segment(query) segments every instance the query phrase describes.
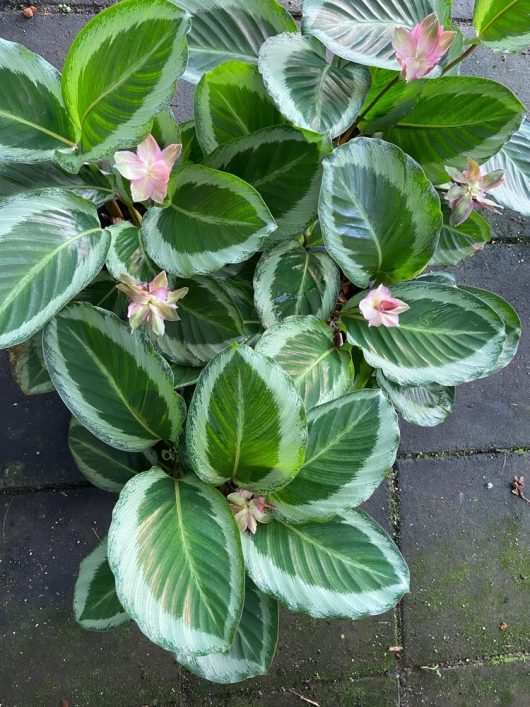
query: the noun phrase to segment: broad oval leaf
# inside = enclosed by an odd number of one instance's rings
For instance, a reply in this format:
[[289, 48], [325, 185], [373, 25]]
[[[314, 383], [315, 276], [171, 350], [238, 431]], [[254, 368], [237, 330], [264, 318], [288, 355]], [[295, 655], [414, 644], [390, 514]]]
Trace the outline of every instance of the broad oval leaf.
[[500, 149], [519, 127], [526, 109], [510, 90], [501, 84], [486, 79], [462, 76], [445, 76], [432, 81], [427, 81], [414, 108], [393, 126], [384, 132], [384, 138], [398, 145], [421, 165], [430, 179], [437, 184], [448, 182], [444, 166], [449, 165], [462, 168], [468, 156], [480, 162], [488, 159]]
[[262, 198], [252, 186], [235, 176], [199, 165], [190, 165], [178, 171], [171, 180], [169, 195], [170, 201], [169, 206], [150, 208], [143, 219], [142, 231], [148, 255], [161, 267], [170, 272], [183, 277], [214, 272], [228, 263], [242, 262], [259, 250], [265, 238], [276, 230], [276, 224]]
[[362, 114], [372, 105], [359, 124], [359, 128], [362, 133], [370, 135], [383, 130], [392, 126], [411, 111], [415, 106], [422, 91], [427, 78], [410, 81], [396, 80], [399, 72], [386, 69], [370, 67], [371, 85], [363, 109]]
[[394, 0], [390, 1], [356, 0], [302, 0], [303, 22], [303, 32], [316, 37], [333, 53], [348, 60], [371, 66], [393, 69], [399, 68], [392, 45], [392, 41], [396, 27], [406, 27], [411, 29], [428, 15], [434, 11], [443, 25], [449, 24], [451, 4], [450, 0]]
[[202, 371], [202, 368], [183, 365], [171, 362], [170, 365], [173, 373], [174, 383], [174, 387], [177, 389], [187, 387], [196, 384]]
[[9, 349], [9, 360], [11, 372], [13, 377], [25, 395], [31, 395], [44, 394], [54, 390], [54, 386], [49, 376], [42, 352], [42, 332], [38, 332], [28, 340], [16, 346]]
[[495, 51], [504, 52], [515, 52], [525, 49], [530, 43], [530, 0], [476, 0], [474, 6], [473, 23], [482, 44]]
[[340, 285], [340, 273], [334, 261], [325, 253], [307, 250], [294, 240], [277, 245], [262, 255], [254, 274], [254, 294], [255, 304], [264, 327], [272, 326], [291, 315], [303, 315], [312, 314], [321, 319], [327, 319], [335, 308]]
[[74, 590], [74, 610], [75, 618], [85, 630], [110, 630], [130, 620], [130, 618], [121, 605], [116, 593], [115, 580], [109, 565], [107, 557], [107, 537], [80, 563], [78, 578]]
[[177, 661], [186, 668], [200, 677], [216, 683], [227, 684], [234, 683], [260, 675], [266, 674], [273, 660], [278, 636], [278, 604], [274, 599], [260, 591], [247, 575], [245, 587], [245, 599], [242, 616], [232, 645], [228, 651], [204, 656], [192, 656], [181, 652], [176, 655]]
[[525, 216], [530, 217], [530, 122], [526, 117], [520, 128], [504, 146], [501, 150], [483, 165], [482, 169], [484, 173], [500, 169], [505, 169], [505, 181], [493, 191], [493, 195], [498, 202], [504, 206], [514, 210]]
[[61, 95], [60, 76], [56, 69], [43, 59], [20, 44], [0, 39], [0, 84], [2, 88], [0, 96], [0, 149], [2, 162], [44, 162], [52, 159], [55, 150], [66, 145], [73, 146], [73, 127], [66, 112]]
[[169, 0], [127, 0], [104, 10], [89, 21], [78, 34], [71, 46], [66, 58], [62, 78], [62, 88], [65, 104], [75, 125], [77, 148], [56, 155], [62, 166], [71, 171], [77, 171], [83, 162], [101, 160], [111, 155], [116, 149], [136, 146], [148, 134], [154, 115], [170, 103], [175, 91], [176, 82], [186, 67], [187, 57], [186, 35], [190, 29], [190, 16]]
[[409, 571], [397, 547], [383, 530], [361, 510], [344, 511], [328, 523], [312, 523], [293, 525], [284, 521], [276, 520], [267, 525], [260, 525], [256, 534], [242, 533], [243, 552], [248, 573], [259, 588], [272, 596], [292, 610], [307, 613], [316, 618], [332, 617], [357, 619], [365, 616], [381, 614], [394, 606], [409, 589]]
[[157, 460], [156, 454], [150, 449], [140, 453], [122, 451], [108, 445], [95, 436], [79, 423], [76, 419], [72, 418], [69, 429], [68, 438], [68, 446], [78, 468], [85, 478], [96, 487], [108, 492], [119, 493], [127, 481], [140, 472], [150, 469]]
[[458, 226], [450, 225], [450, 209], [443, 203], [442, 210], [444, 220], [435, 252], [429, 265], [444, 266], [453, 265], [472, 255], [478, 250], [482, 249], [491, 237], [491, 230], [488, 223], [477, 211], [473, 211], [467, 219]]
[[126, 611], [150, 640], [169, 651], [197, 655], [228, 650], [232, 644], [242, 613], [244, 597], [244, 569], [240, 543], [240, 533], [228, 504], [219, 492], [190, 475], [178, 480], [173, 479], [157, 467], [138, 475], [127, 483], [114, 510], [109, 533], [108, 550], [109, 564], [116, 578], [117, 594]]
[[204, 158], [204, 155], [198, 141], [195, 128], [195, 121], [191, 120], [179, 124], [181, 134], [182, 152], [179, 163], [186, 164], [196, 164], [201, 163]]
[[124, 294], [117, 289], [115, 280], [106, 270], [102, 270], [90, 284], [86, 287], [75, 297], [75, 301], [88, 303], [101, 308], [111, 311], [120, 316], [125, 314], [127, 307], [127, 300]]
[[112, 313], [83, 303], [76, 303], [63, 310], [45, 329], [43, 341], [45, 360], [52, 380], [63, 401], [80, 423], [105, 443], [125, 451], [143, 451], [162, 439], [174, 442], [178, 442], [185, 414], [185, 405], [182, 397], [173, 390], [173, 376], [170, 368], [164, 359], [155, 352], [146, 338], [139, 332], [131, 334], [128, 326]]
[[349, 350], [341, 350], [336, 347], [333, 340], [333, 330], [326, 324], [313, 316], [291, 316], [280, 323], [269, 328], [260, 338], [255, 349], [259, 353], [274, 359], [292, 378], [307, 410], [339, 397], [350, 389], [353, 381], [353, 365]]
[[476, 297], [455, 287], [425, 282], [412, 282], [395, 285], [391, 294], [409, 304], [410, 309], [399, 316], [399, 327], [370, 327], [358, 309], [358, 303], [365, 293], [355, 296], [342, 310], [341, 323], [351, 344], [362, 348], [367, 363], [374, 368], [380, 368], [387, 377], [402, 385], [424, 385], [432, 383], [443, 385], [455, 385], [477, 379], [490, 370], [500, 356], [506, 337], [503, 321], [490, 306]]
[[276, 507], [274, 515], [289, 522], [323, 521], [349, 508], [355, 507], [366, 501], [383, 481], [395, 460], [400, 439], [397, 415], [385, 395], [380, 390], [361, 390], [341, 397], [311, 410], [308, 415], [308, 445], [305, 462], [297, 477], [286, 487], [271, 496], [271, 501]]
[[146, 282], [152, 280], [161, 270], [154, 264], [146, 253], [141, 230], [126, 220], [111, 226], [106, 230], [112, 235], [106, 263], [107, 269], [116, 280], [120, 279], [122, 275], [127, 275], [138, 281]]
[[292, 380], [277, 363], [245, 346], [234, 346], [216, 357], [206, 368], [199, 379], [191, 404], [187, 421], [186, 440], [189, 460], [195, 472], [206, 482], [220, 485], [230, 480], [247, 489], [265, 493], [286, 485], [295, 477], [303, 463], [307, 436], [307, 427], [304, 406]]
[[21, 194], [0, 201], [0, 348], [7, 348], [28, 339], [35, 333], [94, 278], [104, 265], [110, 238], [101, 228], [95, 206], [74, 194], [60, 190], [50, 189]]
[[293, 124], [317, 133], [330, 133], [331, 137], [337, 137], [351, 125], [362, 107], [370, 85], [370, 74], [367, 68], [335, 57], [329, 62], [326, 56], [326, 48], [315, 38], [285, 33], [268, 39], [260, 49], [259, 68], [267, 88], [280, 110]]
[[380, 387], [388, 396], [394, 406], [404, 419], [412, 424], [427, 427], [432, 427], [442, 423], [452, 410], [455, 398], [455, 388], [451, 386], [444, 386], [434, 383], [423, 386], [402, 386], [386, 378], [381, 372], [377, 370], [377, 382]]
[[274, 234], [274, 239], [296, 237], [315, 220], [322, 173], [321, 162], [323, 154], [327, 149], [327, 143], [320, 141], [318, 137], [287, 126], [262, 129], [254, 134], [227, 142], [206, 158], [205, 163], [211, 167], [235, 174], [253, 186], [262, 196], [277, 224], [278, 231]]
[[351, 281], [359, 287], [366, 287], [373, 278], [385, 282], [409, 279], [420, 273], [427, 265], [434, 252], [442, 222], [439, 197], [417, 163], [398, 148], [378, 139], [360, 138], [336, 149], [325, 159], [319, 210], [319, 218], [327, 250]]
[[297, 27], [291, 15], [275, 0], [201, 0], [179, 0], [178, 5], [192, 14], [192, 29], [188, 39], [190, 51], [189, 61], [184, 79], [196, 84], [204, 73], [211, 70], [221, 63], [232, 60], [238, 60], [256, 65], [260, 46], [270, 36], [283, 32], [297, 32]]
[[263, 128], [283, 124], [285, 120], [266, 91], [262, 78], [256, 66], [239, 61], [229, 61], [204, 74], [196, 87], [194, 101], [194, 112], [197, 137], [204, 153], [208, 154], [227, 141], [253, 133]]

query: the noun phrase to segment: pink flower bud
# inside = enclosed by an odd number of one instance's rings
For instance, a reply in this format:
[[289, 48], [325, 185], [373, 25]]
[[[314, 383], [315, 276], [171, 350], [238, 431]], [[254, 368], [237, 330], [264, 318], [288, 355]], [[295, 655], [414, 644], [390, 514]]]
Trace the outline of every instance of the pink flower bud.
[[402, 70], [401, 77], [407, 81], [421, 78], [429, 73], [435, 68], [446, 53], [456, 34], [452, 31], [445, 31], [438, 21], [437, 15], [433, 12], [411, 30], [402, 27], [395, 30], [394, 38], [392, 44]]
[[360, 311], [368, 322], [369, 327], [376, 327], [383, 326], [391, 328], [399, 326], [399, 315], [409, 309], [409, 305], [396, 298], [392, 297], [390, 290], [385, 286], [381, 284], [375, 289], [371, 290], [365, 298], [360, 301], [359, 306]]
[[446, 166], [446, 172], [453, 179], [453, 184], [449, 189], [446, 196], [452, 212], [450, 221], [452, 225], [458, 226], [466, 220], [473, 210], [481, 206], [498, 214], [501, 207], [494, 202], [486, 198], [486, 193], [500, 185], [504, 180], [504, 170], [501, 169], [482, 175], [480, 164], [468, 157], [467, 168], [462, 171]]
[[236, 522], [241, 532], [246, 532], [248, 529], [252, 534], [256, 533], [258, 523], [267, 523], [271, 522], [273, 518], [268, 511], [275, 507], [267, 503], [265, 497], [256, 495], [249, 491], [244, 489], [237, 489], [236, 491], [228, 495], [227, 499], [235, 516]]

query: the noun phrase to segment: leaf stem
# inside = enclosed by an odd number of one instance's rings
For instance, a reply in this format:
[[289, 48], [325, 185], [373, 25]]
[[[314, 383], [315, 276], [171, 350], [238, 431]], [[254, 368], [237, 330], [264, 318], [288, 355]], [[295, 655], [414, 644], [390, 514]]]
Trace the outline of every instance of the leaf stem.
[[461, 62], [466, 58], [477, 48], [478, 44], [473, 44], [467, 48], [461, 55], [444, 67], [442, 72], [442, 76], [448, 72], [452, 68]]
[[355, 121], [352, 125], [339, 139], [338, 143], [341, 145], [349, 141], [353, 135], [358, 125], [363, 119], [378, 102], [400, 79], [400, 74], [397, 74], [392, 81], [389, 82], [376, 96], [365, 109], [357, 117]]
[[107, 208], [111, 218], [113, 224], [123, 220], [124, 216], [118, 203], [116, 199], [111, 199], [107, 204]]
[[142, 215], [136, 210], [132, 204], [128, 204], [127, 207], [129, 211], [131, 218], [133, 222], [137, 227], [141, 227], [142, 223]]

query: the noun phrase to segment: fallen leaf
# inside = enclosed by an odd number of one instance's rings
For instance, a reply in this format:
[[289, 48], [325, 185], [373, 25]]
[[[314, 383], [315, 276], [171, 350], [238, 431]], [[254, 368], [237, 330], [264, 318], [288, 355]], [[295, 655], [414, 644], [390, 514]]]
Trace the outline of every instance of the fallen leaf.
[[501, 622], [499, 625], [499, 629], [504, 631], [505, 630], [508, 628], [508, 624], [504, 622]]

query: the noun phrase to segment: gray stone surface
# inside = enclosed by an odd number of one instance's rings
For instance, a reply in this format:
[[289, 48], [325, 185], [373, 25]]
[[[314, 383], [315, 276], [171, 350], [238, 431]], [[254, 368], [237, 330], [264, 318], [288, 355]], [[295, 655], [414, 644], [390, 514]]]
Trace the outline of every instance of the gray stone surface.
[[452, 15], [454, 19], [466, 20], [470, 20], [472, 18], [474, 5], [474, 0], [453, 0], [452, 11]]
[[[411, 592], [404, 600], [404, 644], [406, 665], [422, 666], [458, 659], [477, 658], [530, 650], [530, 554], [527, 541], [530, 536], [530, 516], [528, 504], [511, 493], [510, 484], [515, 474], [530, 478], [530, 456], [478, 455], [467, 457], [399, 462], [401, 500], [401, 546], [411, 570]], [[508, 624], [504, 631], [500, 627], [502, 623]]]

